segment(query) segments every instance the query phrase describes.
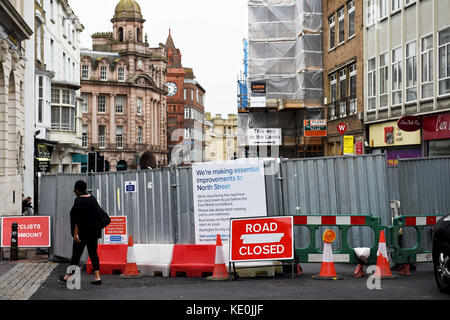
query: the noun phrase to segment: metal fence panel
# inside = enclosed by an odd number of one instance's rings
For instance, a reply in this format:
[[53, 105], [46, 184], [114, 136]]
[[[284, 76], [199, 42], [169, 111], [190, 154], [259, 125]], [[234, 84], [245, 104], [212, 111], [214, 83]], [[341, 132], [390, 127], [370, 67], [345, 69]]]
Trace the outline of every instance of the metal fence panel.
[[[283, 184], [283, 199], [285, 211], [285, 215], [367, 215], [379, 217], [386, 226], [391, 221], [389, 212], [386, 171], [386, 155], [370, 155], [368, 156], [327, 158], [282, 160]], [[350, 242], [357, 246], [369, 246], [373, 241], [373, 233], [364, 228], [352, 228]], [[308, 243], [307, 234], [298, 230], [299, 243]], [[335, 250], [342, 240], [338, 237]]]
[[[408, 159], [400, 160], [398, 166], [388, 170], [393, 173], [390, 179], [390, 191], [394, 200], [400, 201], [400, 215], [406, 216], [413, 215], [445, 215], [450, 214], [450, 199], [449, 195], [450, 189], [450, 157], [436, 157], [434, 158]], [[417, 236], [416, 231], [412, 228], [404, 228], [403, 232], [404, 248], [411, 248], [415, 246]], [[432, 248], [432, 233], [430, 227], [429, 232], [425, 232], [421, 240], [423, 247], [428, 249]]]
[[[450, 214], [450, 198], [448, 194], [450, 187], [450, 158], [440, 158], [400, 161], [398, 167], [386, 167], [386, 155], [368, 155], [355, 157], [324, 158], [265, 161], [265, 177], [267, 207], [269, 216], [286, 215], [369, 215], [381, 218], [383, 225], [391, 225], [389, 201], [398, 199], [401, 203], [401, 214], [406, 215], [429, 214]], [[70, 259], [72, 248], [69, 213], [75, 198], [73, 187], [76, 181], [82, 179], [88, 182], [88, 187], [98, 199], [102, 207], [112, 216], [128, 216], [129, 234], [133, 236], [136, 243], [169, 244], [190, 244], [195, 242], [194, 210], [192, 178], [192, 170], [189, 166], [180, 168], [165, 168], [156, 170], [103, 173], [88, 175], [42, 175], [40, 185], [40, 215], [51, 215], [53, 223], [53, 255]], [[374, 234], [366, 228], [356, 227], [350, 233], [348, 241], [355, 246], [372, 246]], [[295, 227], [296, 245], [305, 246], [309, 243], [309, 236], [304, 227]], [[135, 193], [125, 193], [125, 181], [136, 181], [137, 189]], [[333, 249], [337, 249], [342, 240], [339, 236]]]

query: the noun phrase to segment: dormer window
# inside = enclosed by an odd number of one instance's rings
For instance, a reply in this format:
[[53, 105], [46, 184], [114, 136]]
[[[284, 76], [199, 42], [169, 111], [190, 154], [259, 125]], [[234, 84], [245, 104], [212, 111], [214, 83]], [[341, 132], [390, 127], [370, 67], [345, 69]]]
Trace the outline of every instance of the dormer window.
[[125, 80], [125, 68], [118, 68], [118, 81], [120, 82], [124, 82]]
[[82, 68], [82, 79], [89, 79], [89, 66], [87, 65], [83, 65]]
[[101, 66], [100, 71], [100, 80], [105, 81], [107, 80], [107, 67], [105, 66]]

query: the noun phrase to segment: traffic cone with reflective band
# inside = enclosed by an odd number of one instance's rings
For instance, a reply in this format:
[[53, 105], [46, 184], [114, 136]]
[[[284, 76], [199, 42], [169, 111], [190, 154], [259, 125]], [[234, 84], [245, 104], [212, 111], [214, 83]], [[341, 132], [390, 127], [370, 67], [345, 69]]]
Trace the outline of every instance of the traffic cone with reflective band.
[[299, 276], [303, 275], [303, 271], [301, 267], [300, 263], [297, 263], [297, 276]]
[[378, 248], [377, 257], [377, 267], [376, 271], [373, 276], [375, 276], [383, 278], [396, 278], [392, 274], [390, 269], [388, 256], [387, 251], [385, 235], [384, 230], [381, 230]]
[[321, 267], [321, 270], [319, 275], [313, 276], [314, 279], [333, 280], [338, 280], [343, 278], [339, 276], [338, 276], [336, 272], [334, 262], [332, 248], [332, 243], [335, 239], [335, 235], [331, 240], [327, 240], [327, 236], [324, 235], [324, 240], [325, 240], [324, 244], [323, 259]]
[[398, 274], [406, 276], [410, 276], [410, 264], [405, 264], [401, 266], [397, 271]]
[[224, 255], [223, 250], [222, 243], [220, 235], [217, 235], [216, 246], [215, 264], [213, 274], [213, 276], [206, 279], [211, 280], [227, 280], [229, 279], [229, 275], [226, 267]]
[[131, 235], [129, 238], [127, 256], [127, 263], [125, 268], [125, 272], [119, 276], [124, 279], [134, 278], [138, 278], [143, 277], [143, 275], [139, 273], [136, 262], [136, 260], [134, 252], [134, 248], [133, 239]]
[[365, 276], [364, 269], [363, 271], [363, 266], [362, 264], [358, 264], [358, 265], [354, 273], [353, 277], [356, 278], [361, 278]]

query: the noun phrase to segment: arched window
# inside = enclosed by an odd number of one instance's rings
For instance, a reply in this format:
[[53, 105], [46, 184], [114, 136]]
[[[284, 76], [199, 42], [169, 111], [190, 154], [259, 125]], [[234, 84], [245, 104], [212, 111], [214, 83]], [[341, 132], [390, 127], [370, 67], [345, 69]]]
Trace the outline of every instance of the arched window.
[[121, 26], [118, 30], [118, 38], [119, 42], [123, 42], [124, 40], [124, 36], [123, 29]]
[[141, 32], [140, 28], [137, 28], [136, 35], [136, 41], [141, 42], [142, 42], [141, 37]]

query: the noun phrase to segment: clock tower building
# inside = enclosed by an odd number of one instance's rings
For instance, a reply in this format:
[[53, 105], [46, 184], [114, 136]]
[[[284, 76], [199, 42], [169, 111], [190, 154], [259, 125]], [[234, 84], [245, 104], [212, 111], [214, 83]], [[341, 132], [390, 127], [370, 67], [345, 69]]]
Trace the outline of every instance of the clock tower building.
[[183, 67], [182, 62], [182, 55], [179, 49], [175, 46], [170, 29], [166, 43], [167, 65], [166, 85], [168, 89], [167, 104], [167, 119], [168, 149], [170, 161], [175, 164], [189, 164], [193, 162], [199, 162], [203, 161], [203, 136], [204, 108], [204, 99], [205, 91], [195, 79], [192, 69]]
[[169, 31], [169, 35], [166, 42], [166, 50], [168, 61], [166, 80], [167, 81], [166, 85], [169, 91], [167, 98], [167, 110], [168, 114], [167, 121], [168, 122], [167, 126], [169, 159], [175, 146], [183, 141], [183, 135], [181, 134], [184, 130], [184, 82], [186, 73], [181, 63], [182, 56], [180, 50], [175, 47], [170, 30]]

